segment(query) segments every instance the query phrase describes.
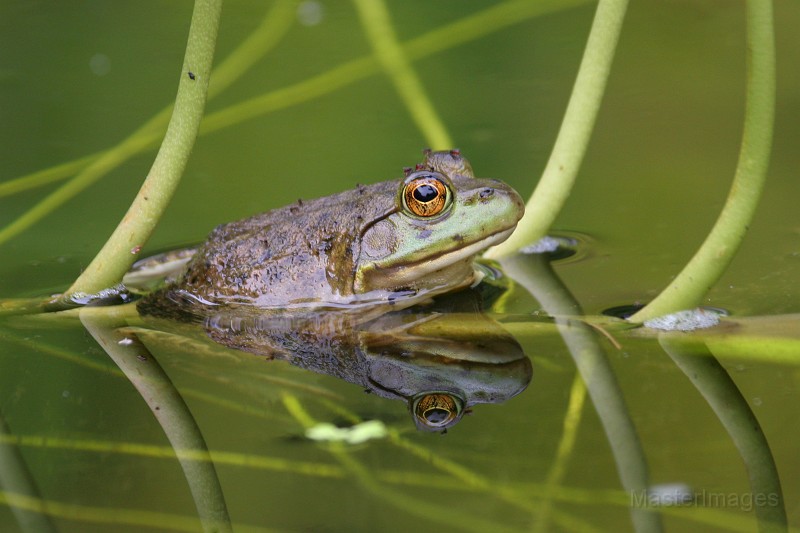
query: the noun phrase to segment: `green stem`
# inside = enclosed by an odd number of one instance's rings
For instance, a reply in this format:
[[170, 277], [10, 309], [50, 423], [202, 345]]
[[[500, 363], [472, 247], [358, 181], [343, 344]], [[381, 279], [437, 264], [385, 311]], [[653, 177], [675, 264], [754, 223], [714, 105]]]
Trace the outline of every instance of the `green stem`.
[[[149, 120], [121, 143], [105, 151], [93, 154], [47, 169], [23, 176], [0, 185], [0, 197], [16, 193], [49, 183], [62, 180], [74, 173], [78, 173], [75, 177], [41, 201], [23, 215], [0, 231], [0, 244], [19, 234], [74, 196], [138, 153], [156, 146], [169, 119], [173, 108], [171, 103]], [[296, 0], [279, 0], [272, 7], [256, 30], [213, 71], [208, 91], [208, 101], [228, 87], [270, 50], [288, 31], [294, 18]]]
[[544, 236], [559, 213], [569, 195], [584, 157], [602, 100], [627, 6], [628, 0], [600, 0], [568, 106], [550, 158], [540, 180], [526, 205], [526, 211], [516, 230], [508, 240], [489, 250], [485, 256], [493, 258], [506, 257], [515, 253], [519, 248], [532, 244]]
[[[588, 392], [604, 430], [616, 464], [621, 485], [628, 493], [641, 493], [647, 489], [649, 476], [647, 463], [643, 448], [622, 392], [609, 359], [597, 339], [596, 332], [583, 322], [569, 317], [582, 315], [581, 307], [555, 274], [547, 257], [541, 254], [520, 254], [500, 260], [503, 271], [525, 288], [554, 320]], [[660, 517], [647, 509], [631, 507], [631, 514], [634, 531], [659, 533], [663, 530]]]
[[173, 448], [179, 460], [197, 508], [204, 532], [222, 533], [232, 531], [230, 520], [221, 485], [202, 433], [183, 398], [163, 369], [135, 335], [126, 333], [121, 328], [125, 323], [125, 310], [118, 307], [105, 314], [93, 313], [90, 307], [81, 310], [80, 319], [86, 329], [126, 376], [150, 408]]
[[534, 515], [535, 519], [533, 533], [543, 533], [549, 529], [550, 518], [553, 514], [554, 504], [553, 495], [563, 483], [575, 446], [578, 430], [580, 426], [587, 391], [585, 383], [580, 374], [576, 374], [571, 388], [569, 401], [562, 425], [562, 433], [556, 453], [545, 481], [546, 493], [540, 502]]
[[787, 519], [780, 479], [773, 456], [760, 424], [736, 385], [724, 368], [711, 354], [704, 344], [668, 335], [660, 335], [659, 341], [663, 348], [703, 396], [733, 441], [745, 465], [749, 479], [759, 531], [763, 533], [779, 533], [787, 531]]
[[737, 251], [754, 215], [765, 182], [771, 148], [775, 108], [775, 52], [772, 4], [771, 0], [748, 0], [746, 4], [747, 20], [747, 83], [744, 127], [738, 163], [733, 182], [725, 205], [713, 228], [700, 248], [676, 278], [647, 306], [628, 319], [639, 324], [645, 320], [697, 306], [707, 292], [719, 279]]
[[[55, 167], [17, 178], [9, 191], [0, 188], [0, 194], [18, 192], [41, 184], [63, 179], [71, 173], [104, 155], [114, 158], [98, 168], [86, 167], [84, 171], [47, 197], [15, 221], [0, 230], [0, 245], [28, 228], [133, 155], [156, 145], [162, 124], [166, 122], [171, 106], [160, 113], [121, 144], [105, 152], [95, 154]], [[528, 0], [516, 0], [496, 5], [419, 36], [403, 44], [403, 50], [409, 59], [420, 59], [480, 38], [529, 19], [587, 3], [588, 0], [542, 0], [532, 3]], [[250, 120], [271, 112], [317, 98], [377, 73], [380, 69], [374, 57], [368, 56], [347, 62], [324, 73], [287, 87], [276, 90], [207, 115], [203, 121], [200, 134], [206, 134]], [[208, 90], [211, 99], [222, 85], [224, 63], [214, 74], [214, 81]], [[266, 21], [257, 33], [269, 27]], [[286, 32], [288, 24], [275, 31]], [[232, 68], [228, 71], [235, 75], [239, 69]], [[272, 12], [279, 12], [277, 4]]]
[[98, 158], [99, 154], [93, 154], [64, 163], [4, 182], [0, 184], [0, 198], [22, 192], [27, 190], [59, 181], [70, 175], [74, 174], [82, 170], [91, 163]]
[[[73, 178], [47, 196], [22, 215], [0, 230], [0, 245], [18, 235], [71, 198], [118, 166], [154, 143], [159, 135], [158, 127], [168, 119], [172, 107], [168, 107], [154, 116], [121, 143], [97, 156], [92, 155], [72, 163], [76, 164], [89, 158], [89, 164]], [[26, 178], [45, 176], [50, 179], [56, 174], [56, 170], [62, 169], [69, 170], [73, 168], [71, 163], [53, 168], [49, 173], [41, 172], [15, 180], [17, 189], [31, 184]]]
[[[18, 447], [13, 442], [13, 435], [0, 413], [0, 489], [3, 493], [7, 493], [24, 498], [40, 500], [41, 496], [35, 479], [29, 469]], [[21, 531], [41, 533], [57, 532], [58, 530], [47, 515], [36, 510], [14, 505], [10, 502], [11, 510]]]
[[362, 25], [376, 57], [384, 71], [388, 75], [420, 132], [425, 136], [428, 146], [434, 149], [447, 149], [453, 147], [453, 143], [444, 124], [428, 96], [423, 85], [403, 50], [402, 46], [398, 43], [388, 10], [383, 0], [354, 0]]
[[112, 235], [92, 262], [67, 291], [67, 296], [78, 294], [92, 294], [118, 283], [135, 259], [135, 254], [147, 241], [176, 189], [187, 163], [198, 132], [205, 106], [222, 4], [222, 0], [196, 0], [174, 110], [163, 142], [148, 176], [128, 211]]
[[[352, 456], [342, 443], [332, 442], [325, 447], [355, 481], [362, 486], [367, 494], [398, 509], [405, 514], [418, 517], [431, 523], [439, 523], [458, 530], [479, 532], [488, 531], [519, 531], [515, 528], [510, 528], [496, 521], [488, 521], [472, 514], [469, 510], [452, 508], [442, 505], [437, 501], [408, 496], [404, 493], [387, 487], [376, 479], [370, 470]], [[284, 407], [305, 430], [313, 427], [317, 422], [305, 409], [296, 397], [290, 394], [284, 393], [282, 399]]]

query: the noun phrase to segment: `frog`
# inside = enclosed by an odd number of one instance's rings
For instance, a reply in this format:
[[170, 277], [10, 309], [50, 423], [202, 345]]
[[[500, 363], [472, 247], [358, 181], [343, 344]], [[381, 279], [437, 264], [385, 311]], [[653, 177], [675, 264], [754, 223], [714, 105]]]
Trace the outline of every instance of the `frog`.
[[481, 278], [474, 263], [480, 252], [509, 238], [524, 212], [524, 203], [516, 190], [499, 180], [476, 177], [468, 160], [456, 149], [444, 151], [425, 150], [423, 162], [403, 169], [403, 177], [367, 185], [357, 185], [354, 189], [311, 200], [299, 200], [293, 204], [215, 227], [204, 243], [184, 256], [184, 270], [165, 286], [144, 296], [138, 306], [145, 314], [166, 315], [166, 308], [193, 308], [244, 307], [262, 309], [350, 309], [383, 304], [400, 308], [473, 285]]

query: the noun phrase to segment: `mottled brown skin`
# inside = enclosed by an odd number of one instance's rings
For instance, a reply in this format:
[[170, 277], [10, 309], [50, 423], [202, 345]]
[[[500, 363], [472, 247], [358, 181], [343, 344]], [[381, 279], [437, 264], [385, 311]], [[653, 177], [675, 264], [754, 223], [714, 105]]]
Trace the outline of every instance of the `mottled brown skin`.
[[238, 302], [268, 307], [319, 300], [334, 301], [353, 294], [353, 278], [361, 244], [360, 237], [366, 226], [396, 210], [396, 182], [384, 182], [358, 188], [308, 202], [302, 202], [217, 227], [190, 263], [181, 283], [176, 287], [209, 302]]

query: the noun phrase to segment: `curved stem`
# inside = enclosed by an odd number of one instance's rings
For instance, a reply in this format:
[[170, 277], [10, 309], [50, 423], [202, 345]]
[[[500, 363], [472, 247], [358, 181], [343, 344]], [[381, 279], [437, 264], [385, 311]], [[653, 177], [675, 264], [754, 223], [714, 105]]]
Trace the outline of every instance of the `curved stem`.
[[[0, 197], [24, 191], [38, 186], [65, 179], [71, 174], [78, 173], [72, 179], [46, 197], [12, 223], [0, 230], [0, 244], [14, 237], [36, 223], [42, 218], [135, 155], [156, 146], [169, 120], [173, 105], [169, 104], [119, 144], [107, 150], [20, 177], [0, 185]], [[279, 0], [272, 7], [258, 28], [227, 57], [213, 72], [208, 91], [208, 101], [221, 93], [273, 47], [288, 31], [294, 18], [295, 0]]]
[[118, 283], [135, 259], [135, 252], [147, 241], [175, 191], [185, 168], [197, 135], [205, 106], [222, 4], [222, 0], [196, 0], [174, 110], [164, 139], [149, 174], [128, 211], [112, 235], [95, 258], [69, 289], [66, 296], [79, 293], [90, 294]]
[[[111, 149], [15, 179], [9, 191], [0, 186], [0, 195], [18, 192], [41, 184], [64, 179], [70, 174], [80, 169], [84, 170], [12, 223], [0, 230], [0, 245], [28, 228], [73, 197], [134, 154], [153, 147], [157, 143], [160, 129], [167, 119], [171, 106], [162, 113], [140, 128], [120, 145]], [[589, 0], [540, 0], [534, 3], [527, 0], [514, 0], [493, 6], [421, 35], [401, 45], [408, 59], [417, 60], [480, 38], [532, 18], [584, 4]], [[347, 62], [299, 83], [263, 94], [206, 116], [201, 126], [200, 135], [209, 133], [259, 117], [270, 112], [317, 98], [372, 75], [380, 71], [376, 59], [370, 55]], [[209, 90], [209, 100], [222, 84], [224, 62], [214, 73], [214, 81]], [[117, 150], [116, 158], [99, 169], [87, 166], [106, 154], [112, 157]], [[288, 30], [288, 25], [273, 29], [276, 34]], [[266, 21], [256, 32], [266, 31], [269, 25]], [[128, 142], [136, 143], [130, 151], [125, 148]], [[277, 4], [272, 12], [277, 14], [280, 10]], [[235, 75], [239, 70], [231, 67], [230, 72]]]
[[658, 342], [703, 396], [729, 434], [745, 465], [749, 479], [759, 531], [763, 533], [778, 533], [787, 531], [787, 519], [780, 479], [771, 450], [758, 420], [733, 380], [720, 363], [714, 358], [705, 345], [678, 337], [661, 335]]
[[676, 278], [647, 306], [628, 319], [637, 323], [698, 305], [705, 294], [718, 280], [734, 256], [751, 222], [765, 182], [771, 148], [775, 108], [775, 50], [772, 5], [771, 0], [747, 0], [747, 96], [742, 142], [735, 176], [725, 205], [713, 228], [700, 248]]
[[421, 81], [397, 40], [387, 8], [383, 0], [354, 0], [365, 33], [373, 49], [375, 56], [392, 82], [420, 132], [424, 135], [429, 146], [434, 149], [447, 149], [453, 147], [453, 143], [444, 124], [429, 98]]
[[84, 310], [79, 315], [83, 325], [130, 381], [150, 408], [174, 450], [179, 460], [197, 508], [204, 532], [231, 532], [232, 528], [222, 488], [203, 435], [182, 396], [163, 369], [135, 334], [125, 333], [120, 327], [125, 325], [125, 311], [118, 308], [103, 315]]
[[[631, 494], [645, 491], [648, 486], [648, 466], [642, 445], [610, 361], [597, 339], [596, 332], [585, 323], [570, 317], [582, 314], [581, 306], [555, 274], [549, 261], [543, 254], [519, 254], [500, 261], [503, 270], [528, 291], [554, 320], [581, 377], [603, 427], [615, 462], [622, 487]], [[649, 509], [632, 507], [630, 511], [634, 530], [638, 533], [659, 533], [663, 530], [660, 516]]]
[[600, 0], [568, 106], [550, 158], [540, 180], [526, 205], [526, 211], [516, 230], [508, 240], [489, 250], [485, 256], [492, 258], [506, 257], [513, 254], [520, 248], [535, 242], [546, 234], [568, 197], [585, 154], [602, 100], [627, 6], [628, 0]]

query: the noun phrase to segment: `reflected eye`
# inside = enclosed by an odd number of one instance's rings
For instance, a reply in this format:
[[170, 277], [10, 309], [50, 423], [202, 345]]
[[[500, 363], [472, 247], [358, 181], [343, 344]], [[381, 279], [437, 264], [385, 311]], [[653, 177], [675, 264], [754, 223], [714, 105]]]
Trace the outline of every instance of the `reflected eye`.
[[412, 407], [415, 416], [418, 422], [424, 428], [433, 430], [447, 427], [461, 416], [462, 404], [457, 398], [450, 394], [446, 393], [429, 393], [421, 396], [416, 399]]
[[425, 217], [431, 217], [440, 214], [449, 205], [450, 197], [449, 191], [447, 186], [444, 182], [428, 172], [411, 177], [406, 183], [403, 190], [403, 203], [407, 210], [416, 216]]

